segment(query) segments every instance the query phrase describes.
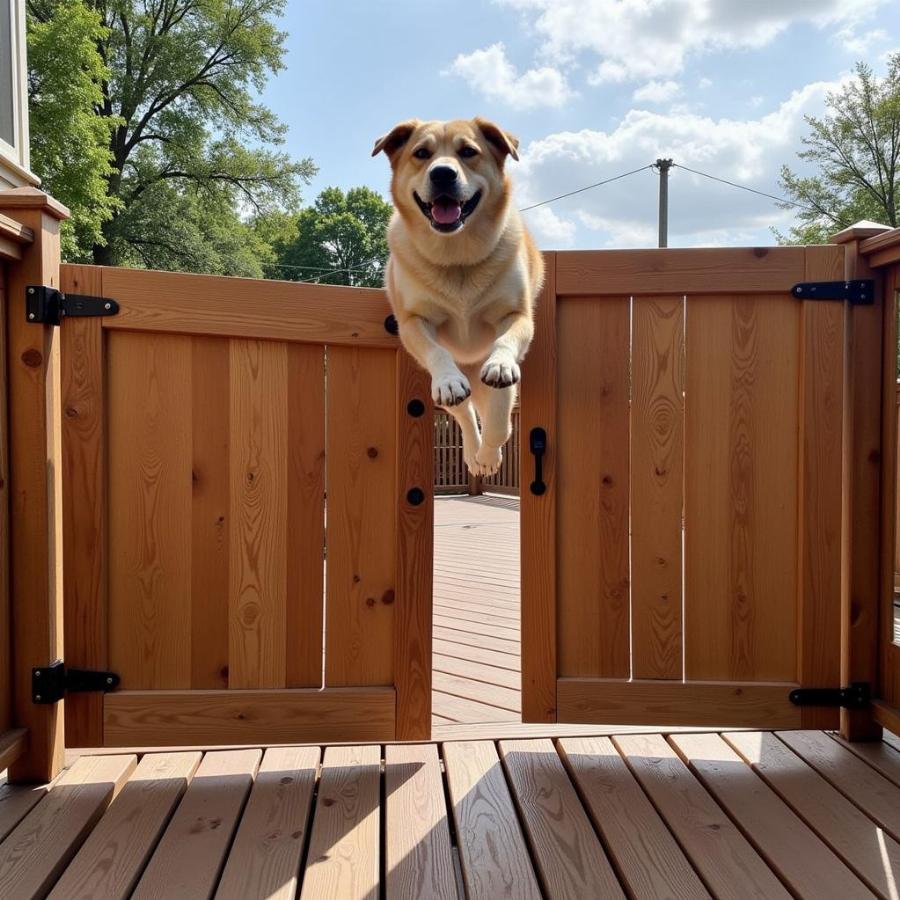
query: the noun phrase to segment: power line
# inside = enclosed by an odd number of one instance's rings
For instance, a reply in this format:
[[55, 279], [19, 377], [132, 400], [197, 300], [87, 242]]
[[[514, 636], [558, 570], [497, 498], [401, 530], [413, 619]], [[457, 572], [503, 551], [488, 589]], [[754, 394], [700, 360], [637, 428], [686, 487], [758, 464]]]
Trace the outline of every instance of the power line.
[[792, 206], [812, 212], [818, 212], [811, 207], [780, 197], [734, 182], [700, 171], [693, 169], [678, 163], [674, 163], [673, 165], [693, 174], [742, 190], [767, 198], [786, 205]]
[[653, 165], [646, 165], [638, 168], [581, 188], [550, 198], [520, 209], [519, 212], [524, 212], [595, 188], [611, 183], [642, 171], [652, 169]]

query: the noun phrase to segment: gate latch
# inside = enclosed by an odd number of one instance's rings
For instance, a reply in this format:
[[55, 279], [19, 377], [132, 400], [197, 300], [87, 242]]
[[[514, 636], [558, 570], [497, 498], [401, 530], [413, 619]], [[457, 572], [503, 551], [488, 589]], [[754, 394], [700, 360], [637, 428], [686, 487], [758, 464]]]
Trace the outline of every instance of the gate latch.
[[32, 701], [37, 704], [51, 704], [63, 699], [66, 692], [108, 692], [114, 690], [120, 684], [120, 678], [117, 673], [76, 668], [67, 668], [62, 660], [58, 660], [46, 667], [37, 667], [32, 669]]
[[817, 282], [807, 282], [796, 284], [791, 290], [792, 295], [797, 299], [806, 300], [835, 300], [846, 301], [853, 305], [873, 305], [875, 297], [875, 282], [871, 279]]
[[870, 686], [868, 682], [856, 682], [845, 688], [801, 688], [791, 691], [789, 695], [790, 702], [798, 706], [837, 707], [848, 709], [863, 709], [869, 706], [870, 700]]
[[79, 294], [67, 294], [55, 288], [45, 286], [36, 285], [26, 287], [26, 319], [29, 323], [40, 324], [59, 325], [62, 319], [68, 317], [96, 317], [116, 315], [119, 311], [119, 303], [113, 299]]

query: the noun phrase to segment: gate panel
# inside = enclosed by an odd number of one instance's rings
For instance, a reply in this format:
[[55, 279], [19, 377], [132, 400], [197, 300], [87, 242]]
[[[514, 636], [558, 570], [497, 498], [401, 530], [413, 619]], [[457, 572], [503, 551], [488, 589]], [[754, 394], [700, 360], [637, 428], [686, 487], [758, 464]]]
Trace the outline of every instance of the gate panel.
[[[122, 305], [119, 317], [65, 320], [62, 330], [68, 425], [65, 431], [65, 470], [81, 474], [66, 481], [66, 548], [92, 552], [100, 574], [76, 564], [67, 583], [66, 661], [69, 666], [109, 667], [121, 676], [120, 691], [80, 698], [72, 707], [69, 745], [162, 744], [420, 738], [430, 735], [430, 653], [431, 433], [400, 422], [399, 410], [420, 399], [430, 422], [427, 384], [382, 326], [387, 309], [382, 293], [146, 272], [66, 267], [64, 289], [113, 296]], [[401, 677], [395, 677], [394, 657], [411, 661]], [[424, 488], [420, 504], [406, 499], [413, 486]], [[348, 319], [338, 322], [333, 309], [344, 306]], [[404, 517], [404, 536], [398, 537], [397, 516]], [[84, 361], [79, 351], [86, 343], [92, 350]]]
[[[797, 282], [842, 279], [842, 247], [556, 253], [538, 313], [536, 360], [526, 365], [522, 394], [524, 457], [530, 428], [548, 427], [546, 492], [523, 496], [523, 711], [528, 721], [787, 727], [834, 727], [837, 709], [796, 707], [788, 699], [793, 688], [839, 686], [843, 538], [846, 512], [844, 461], [845, 304], [798, 300], [789, 293]], [[555, 622], [556, 640], [546, 639]]]

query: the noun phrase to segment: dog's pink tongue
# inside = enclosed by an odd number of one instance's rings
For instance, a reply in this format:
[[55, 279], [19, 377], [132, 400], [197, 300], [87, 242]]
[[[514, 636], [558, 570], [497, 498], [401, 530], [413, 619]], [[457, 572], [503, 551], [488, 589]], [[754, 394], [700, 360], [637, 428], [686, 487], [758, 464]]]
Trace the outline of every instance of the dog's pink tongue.
[[460, 217], [461, 211], [461, 207], [458, 202], [443, 198], [434, 202], [432, 206], [431, 213], [434, 221], [440, 224], [452, 224]]

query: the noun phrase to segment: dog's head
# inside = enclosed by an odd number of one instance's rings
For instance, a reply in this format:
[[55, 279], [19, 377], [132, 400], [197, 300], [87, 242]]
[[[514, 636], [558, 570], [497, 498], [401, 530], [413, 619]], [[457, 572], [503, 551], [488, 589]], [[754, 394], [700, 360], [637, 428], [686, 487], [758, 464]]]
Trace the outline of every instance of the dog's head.
[[415, 119], [400, 123], [376, 141], [372, 156], [384, 151], [390, 160], [393, 172], [391, 188], [395, 206], [404, 220], [448, 237], [462, 231], [471, 220], [473, 225], [480, 220], [489, 225], [495, 224], [508, 203], [509, 185], [503, 170], [507, 155], [517, 159], [518, 140], [493, 123], [481, 118], [469, 120], [423, 122]]

